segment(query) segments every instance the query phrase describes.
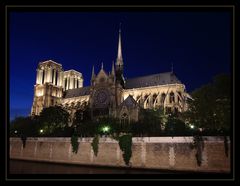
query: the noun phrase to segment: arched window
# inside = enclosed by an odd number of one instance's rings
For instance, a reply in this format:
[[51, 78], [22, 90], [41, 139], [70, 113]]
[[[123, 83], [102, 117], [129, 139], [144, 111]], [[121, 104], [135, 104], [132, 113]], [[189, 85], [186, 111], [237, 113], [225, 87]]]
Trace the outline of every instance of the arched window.
[[165, 97], [166, 99], [166, 95], [167, 94], [163, 93], [161, 95], [161, 102], [162, 106], [164, 103]]
[[128, 114], [124, 112], [121, 117], [121, 122], [123, 125], [127, 123], [128, 123]]
[[174, 103], [175, 101], [174, 97], [174, 93], [172, 91], [170, 94], [170, 101], [169, 99], [170, 103]]
[[148, 97], [148, 95], [145, 95], [144, 98], [144, 102]]
[[178, 103], [182, 101], [179, 99], [183, 97], [182, 96], [181, 92], [178, 92], [179, 96], [178, 97], [178, 101], [177, 99]]

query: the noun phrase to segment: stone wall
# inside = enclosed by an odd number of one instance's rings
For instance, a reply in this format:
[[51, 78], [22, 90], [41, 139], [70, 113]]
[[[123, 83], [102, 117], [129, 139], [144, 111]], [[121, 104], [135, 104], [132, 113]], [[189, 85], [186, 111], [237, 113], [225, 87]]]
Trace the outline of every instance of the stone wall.
[[[191, 149], [190, 145], [192, 142], [192, 137], [146, 137], [142, 138], [133, 138], [132, 155], [130, 162], [130, 167], [179, 170], [193, 171], [224, 172], [230, 172], [230, 144], [228, 144], [229, 148], [229, 154], [226, 158], [223, 137], [204, 137], [204, 148], [202, 155], [203, 160], [201, 166], [198, 166], [195, 155], [196, 153], [196, 149]], [[77, 154], [72, 153], [71, 138], [27, 138], [26, 145], [24, 149], [20, 138], [10, 138], [10, 159], [18, 159], [42, 161], [71, 163], [74, 164], [114, 166], [122, 167], [126, 166], [122, 157], [122, 153], [119, 147], [118, 142], [110, 138], [100, 138], [99, 143], [99, 150], [96, 158], [91, 147], [92, 138], [79, 138], [79, 148]]]

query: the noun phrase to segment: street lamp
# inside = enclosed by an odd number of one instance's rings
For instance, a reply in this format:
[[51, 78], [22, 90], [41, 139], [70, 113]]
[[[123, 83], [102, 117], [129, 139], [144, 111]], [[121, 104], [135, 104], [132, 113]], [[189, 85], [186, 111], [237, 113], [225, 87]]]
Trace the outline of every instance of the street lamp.
[[43, 132], [43, 129], [40, 129], [40, 134], [44, 133]]
[[14, 133], [17, 134], [17, 130], [15, 130]]
[[194, 129], [194, 125], [190, 125], [190, 128], [193, 129]]
[[102, 129], [103, 132], [105, 133], [109, 132], [110, 128], [109, 126], [104, 126]]

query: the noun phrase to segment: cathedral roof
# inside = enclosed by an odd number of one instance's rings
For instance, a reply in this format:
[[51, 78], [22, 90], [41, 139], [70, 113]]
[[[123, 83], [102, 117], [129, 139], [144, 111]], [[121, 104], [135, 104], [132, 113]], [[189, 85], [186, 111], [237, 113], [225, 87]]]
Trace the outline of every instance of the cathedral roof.
[[133, 97], [134, 96], [129, 95], [120, 105], [120, 107], [123, 106], [131, 107], [132, 108], [138, 106], [138, 104]]
[[154, 74], [150, 75], [144, 76], [128, 79], [126, 79], [126, 81], [125, 88], [128, 89], [137, 88], [153, 86], [162, 85], [171, 84], [180, 83], [181, 85], [181, 81], [177, 78], [175, 74], [171, 72], [167, 72], [165, 73]]
[[64, 98], [69, 98], [88, 95], [90, 94], [90, 86], [86, 86], [88, 87], [83, 87], [75, 89], [71, 89], [66, 91], [65, 94]]

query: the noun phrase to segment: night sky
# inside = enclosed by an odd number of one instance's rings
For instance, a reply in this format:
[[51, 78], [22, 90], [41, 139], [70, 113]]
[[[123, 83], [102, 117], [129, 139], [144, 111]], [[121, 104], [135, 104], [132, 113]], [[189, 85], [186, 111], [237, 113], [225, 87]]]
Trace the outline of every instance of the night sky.
[[216, 74], [223, 73], [230, 73], [231, 67], [231, 23], [232, 15], [228, 12], [109, 12], [61, 13], [50, 13], [44, 12], [40, 13], [26, 13], [20, 12], [16, 13], [10, 12], [9, 23], [10, 85], [10, 114], [11, 118], [22, 115], [27, 115], [30, 113], [33, 100], [34, 85], [36, 80], [36, 69], [39, 62], [50, 59], [55, 61], [63, 65], [64, 70], [74, 69], [82, 73], [84, 78], [84, 86], [88, 86], [90, 81], [92, 66], [95, 65], [95, 73], [98, 73], [103, 61], [105, 71], [111, 71], [112, 60], [116, 60], [117, 52], [119, 22], [121, 22], [122, 36], [122, 45], [124, 65], [124, 76], [128, 78], [151, 74], [171, 71], [171, 65], [173, 62], [173, 70], [177, 76], [186, 86], [186, 90], [190, 92], [204, 84], [208, 83]]

